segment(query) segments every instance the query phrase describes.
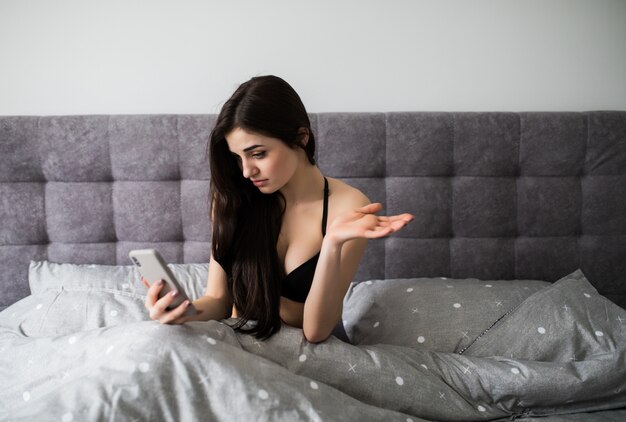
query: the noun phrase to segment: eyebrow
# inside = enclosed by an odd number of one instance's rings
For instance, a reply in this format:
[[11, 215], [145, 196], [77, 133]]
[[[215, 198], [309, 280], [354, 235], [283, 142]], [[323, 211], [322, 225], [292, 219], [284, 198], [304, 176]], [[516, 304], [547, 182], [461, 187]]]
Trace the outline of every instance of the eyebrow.
[[264, 145], [254, 145], [244, 149], [243, 152], [246, 152], [254, 149], [258, 147], [262, 147]]
[[[264, 145], [260, 145], [256, 144], [258, 145], [253, 145], [247, 148], [244, 148], [243, 152], [247, 152], [257, 148], [262, 148], [263, 146]], [[230, 153], [237, 157], [239, 157], [239, 154], [236, 153], [231, 151]]]

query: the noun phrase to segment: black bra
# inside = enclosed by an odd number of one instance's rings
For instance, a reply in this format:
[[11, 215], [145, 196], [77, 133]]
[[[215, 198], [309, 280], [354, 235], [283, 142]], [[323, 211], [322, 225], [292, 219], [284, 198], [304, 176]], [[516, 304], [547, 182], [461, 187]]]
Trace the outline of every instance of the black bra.
[[[304, 303], [307, 297], [311, 287], [317, 263], [321, 251], [286, 275], [281, 284], [281, 296], [285, 297], [292, 300], [300, 303]], [[322, 235], [325, 236], [328, 210], [328, 195], [329, 191], [327, 179], [324, 176], [324, 195], [322, 225]], [[227, 274], [230, 274], [231, 267], [230, 257], [216, 262], [220, 264]]]
[[[281, 296], [285, 297], [292, 300], [300, 303], [304, 303], [307, 297], [311, 287], [316, 267], [321, 250], [318, 253], [289, 273], [282, 281]], [[322, 223], [322, 235], [325, 236], [325, 230], [327, 221], [328, 201], [328, 183], [326, 178], [324, 178], [325, 183], [324, 190], [324, 203]]]

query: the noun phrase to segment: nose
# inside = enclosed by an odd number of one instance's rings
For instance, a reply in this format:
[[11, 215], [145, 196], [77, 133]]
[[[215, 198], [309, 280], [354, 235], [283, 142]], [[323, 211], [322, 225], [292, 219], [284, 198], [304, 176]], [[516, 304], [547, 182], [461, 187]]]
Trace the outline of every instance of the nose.
[[248, 178], [252, 177], [255, 173], [256, 168], [255, 167], [252, 161], [253, 160], [246, 160], [244, 157], [241, 164], [244, 178]]

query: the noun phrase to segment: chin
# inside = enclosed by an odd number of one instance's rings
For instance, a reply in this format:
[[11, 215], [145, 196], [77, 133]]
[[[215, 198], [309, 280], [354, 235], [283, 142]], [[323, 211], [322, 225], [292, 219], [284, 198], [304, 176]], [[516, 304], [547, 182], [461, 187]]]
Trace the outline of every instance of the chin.
[[284, 185], [280, 185], [279, 183], [271, 183], [264, 186], [257, 187], [257, 188], [261, 193], [266, 194], [272, 194], [280, 190]]
[[263, 186], [261, 187], [257, 187], [257, 188], [261, 193], [268, 194], [273, 193], [274, 191], [271, 187], [267, 186]]

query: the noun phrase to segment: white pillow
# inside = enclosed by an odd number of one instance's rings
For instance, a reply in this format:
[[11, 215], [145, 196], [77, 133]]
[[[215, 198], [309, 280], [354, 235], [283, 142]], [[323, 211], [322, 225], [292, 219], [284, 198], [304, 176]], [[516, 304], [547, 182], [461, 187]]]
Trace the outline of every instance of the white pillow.
[[[9, 326], [15, 329], [19, 329], [28, 336], [50, 336], [63, 335], [79, 331], [150, 319], [144, 304], [147, 288], [141, 283], [139, 273], [133, 265], [60, 264], [46, 261], [31, 261], [29, 268], [29, 283], [32, 294], [10, 306], [0, 313], [0, 325]], [[203, 294], [208, 274], [208, 263], [206, 264], [168, 264], [190, 298], [194, 300]]]
[[[31, 261], [29, 267], [29, 284], [31, 293], [35, 294], [48, 289], [58, 290], [59, 288], [84, 290], [90, 288], [99, 290], [120, 292], [145, 296], [146, 288], [141, 282], [139, 273], [134, 265], [108, 265], [56, 263], [45, 261]], [[203, 295], [205, 290], [208, 274], [208, 263], [193, 263], [189, 264], [168, 264], [189, 297], [194, 300]]]

